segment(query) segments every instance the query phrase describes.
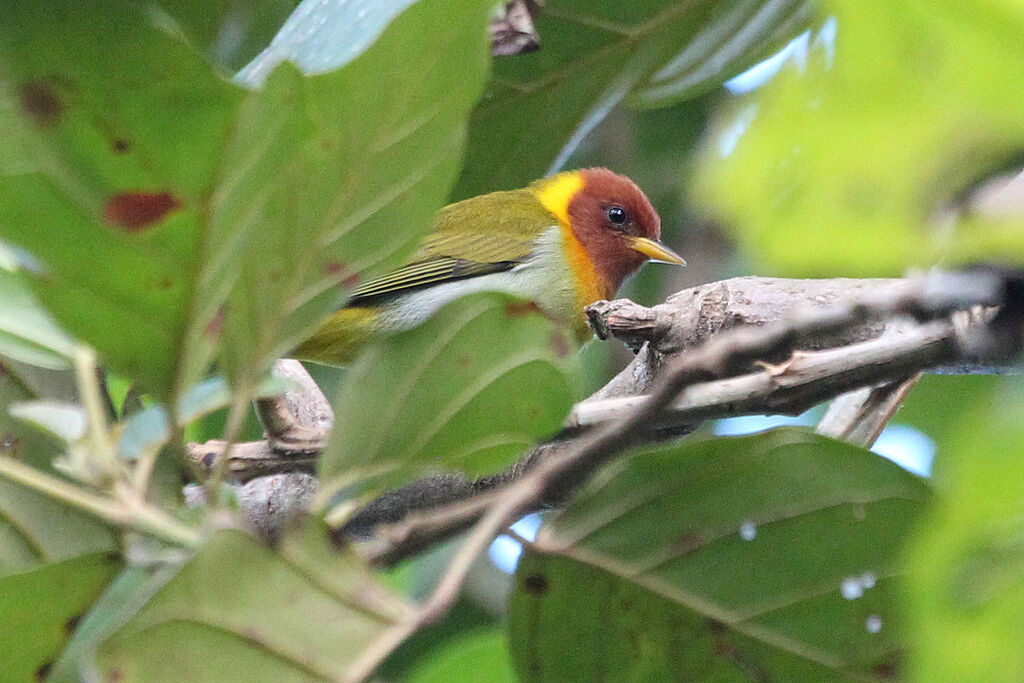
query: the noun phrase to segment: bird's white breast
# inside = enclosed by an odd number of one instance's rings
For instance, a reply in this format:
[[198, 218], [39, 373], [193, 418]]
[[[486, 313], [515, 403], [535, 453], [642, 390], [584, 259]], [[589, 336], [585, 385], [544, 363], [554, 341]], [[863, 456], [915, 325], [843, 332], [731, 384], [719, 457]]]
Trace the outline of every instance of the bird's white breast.
[[534, 249], [526, 261], [508, 271], [484, 275], [432, 286], [397, 297], [382, 313], [378, 323], [384, 332], [396, 332], [411, 328], [425, 320], [446, 304], [469, 293], [488, 291], [499, 291], [532, 300], [552, 315], [560, 316], [561, 312], [574, 310], [575, 295], [564, 253], [560, 228], [553, 226], [543, 232], [536, 241]]

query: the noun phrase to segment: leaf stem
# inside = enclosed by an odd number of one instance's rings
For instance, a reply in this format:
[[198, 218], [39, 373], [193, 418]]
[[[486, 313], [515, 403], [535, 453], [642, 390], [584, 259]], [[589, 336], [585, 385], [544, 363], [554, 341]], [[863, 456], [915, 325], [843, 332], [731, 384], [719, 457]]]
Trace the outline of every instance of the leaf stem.
[[211, 508], [217, 508], [220, 504], [220, 485], [224, 480], [229, 468], [231, 452], [239, 436], [253, 392], [241, 386], [236, 392], [230, 406], [225, 428], [224, 439], [226, 443], [225, 449], [216, 460], [209, 476], [204, 483], [206, 500]]
[[75, 347], [74, 362], [80, 399], [86, 412], [91, 455], [98, 466], [104, 483], [109, 483], [118, 477], [119, 467], [116, 453], [108, 434], [107, 415], [97, 375], [95, 352], [90, 348], [82, 345]]
[[61, 479], [40, 471], [6, 456], [0, 456], [0, 476], [8, 480], [67, 504], [118, 526], [130, 528], [182, 546], [197, 547], [201, 539], [198, 531], [162, 511], [147, 504], [139, 503], [129, 506], [121, 502], [90, 492]]

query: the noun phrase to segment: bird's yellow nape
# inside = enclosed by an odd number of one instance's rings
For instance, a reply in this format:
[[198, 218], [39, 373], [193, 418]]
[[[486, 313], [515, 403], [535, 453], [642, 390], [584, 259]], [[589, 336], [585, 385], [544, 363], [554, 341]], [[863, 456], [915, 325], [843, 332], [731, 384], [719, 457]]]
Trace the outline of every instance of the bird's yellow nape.
[[561, 173], [534, 183], [531, 190], [544, 208], [557, 217], [563, 225], [568, 226], [569, 222], [568, 210], [570, 202], [584, 188], [584, 181], [582, 175], [579, 171], [571, 171]]

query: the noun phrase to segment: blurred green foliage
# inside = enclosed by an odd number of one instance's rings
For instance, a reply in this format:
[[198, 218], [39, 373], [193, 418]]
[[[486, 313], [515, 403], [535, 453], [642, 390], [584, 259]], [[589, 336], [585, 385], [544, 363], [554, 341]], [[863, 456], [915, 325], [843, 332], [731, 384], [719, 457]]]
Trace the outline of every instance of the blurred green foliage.
[[914, 544], [906, 551], [905, 564], [914, 570], [907, 611], [910, 616], [913, 653], [910, 670], [915, 680], [952, 680], [1017, 681], [1024, 677], [1024, 655], [1019, 646], [1018, 627], [1024, 618], [1024, 495], [1024, 388], [1017, 377], [953, 413], [948, 435], [935, 470], [935, 485], [941, 496]]
[[694, 199], [729, 218], [736, 240], [751, 260], [766, 267], [766, 274], [794, 276], [900, 276], [908, 266], [954, 265], [978, 261], [1018, 263], [1024, 254], [1024, 229], [1019, 215], [979, 214], [961, 205], [964, 195], [976, 184], [1020, 156], [1024, 144], [1024, 94], [1018, 86], [1019, 66], [1024, 57], [1019, 4], [997, 0], [937, 4], [907, 0], [896, 2], [822, 2], [821, 17], [832, 16], [839, 31], [835, 41], [813, 39], [806, 70], [791, 66], [773, 83], [730, 108], [703, 152], [701, 177], [694, 189]]

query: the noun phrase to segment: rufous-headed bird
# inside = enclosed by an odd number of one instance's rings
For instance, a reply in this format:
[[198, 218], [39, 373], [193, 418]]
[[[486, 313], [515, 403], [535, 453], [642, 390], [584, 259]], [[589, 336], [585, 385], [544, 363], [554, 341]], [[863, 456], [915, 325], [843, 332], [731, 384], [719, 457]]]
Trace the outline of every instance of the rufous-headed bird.
[[548, 314], [569, 324], [581, 342], [590, 336], [583, 307], [599, 300], [612, 298], [625, 279], [648, 260], [685, 265], [684, 259], [660, 242], [660, 218], [643, 192], [629, 179], [601, 167], [560, 173], [519, 190], [494, 192], [454, 203], [440, 210], [432, 230], [408, 265], [359, 286], [345, 308], [335, 313], [292, 354], [299, 359], [329, 364], [347, 364], [368, 341], [379, 335], [405, 330], [423, 321], [447, 302], [470, 292], [498, 290], [533, 300]]

